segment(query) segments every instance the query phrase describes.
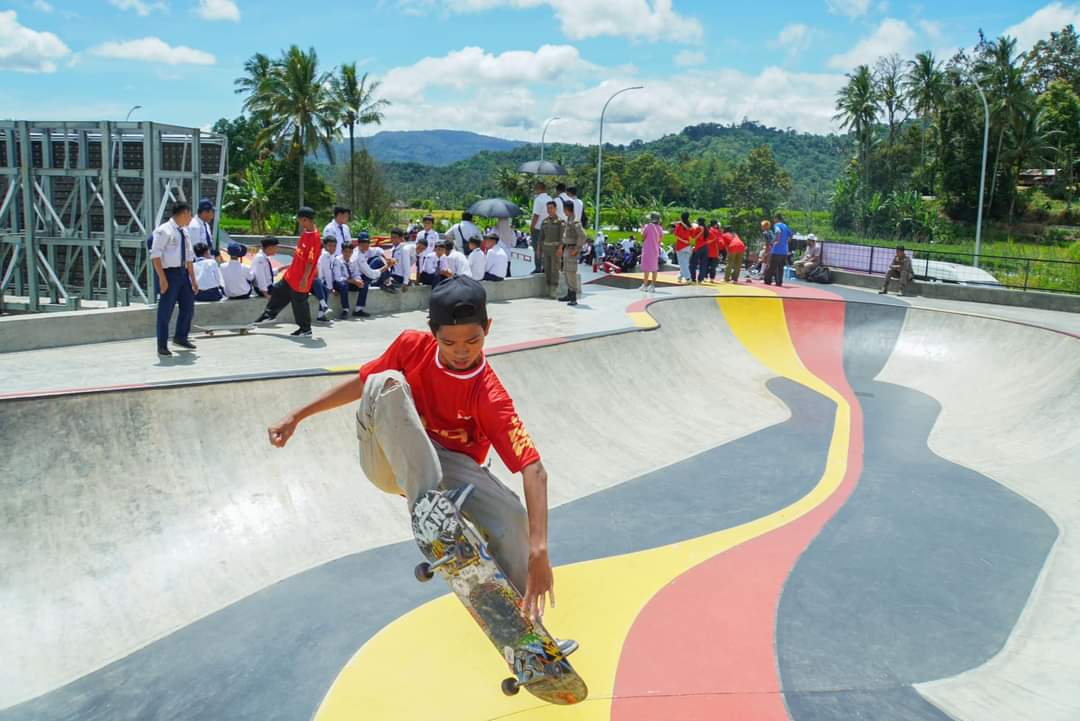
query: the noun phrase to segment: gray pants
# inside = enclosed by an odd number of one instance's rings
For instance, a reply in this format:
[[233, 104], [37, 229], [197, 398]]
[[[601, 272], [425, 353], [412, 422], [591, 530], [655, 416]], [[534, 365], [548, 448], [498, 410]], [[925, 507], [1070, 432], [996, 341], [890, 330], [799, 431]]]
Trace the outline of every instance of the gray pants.
[[437, 487], [448, 490], [471, 484], [475, 487], [462, 508], [463, 515], [475, 526], [487, 543], [490, 552], [516, 588], [523, 593], [526, 587], [529, 542], [527, 513], [517, 495], [503, 484], [487, 469], [465, 454], [448, 450], [432, 442], [425, 430], [414, 403], [410, 387], [402, 374], [395, 370], [369, 376], [365, 384], [359, 410], [356, 415], [361, 467], [372, 483], [385, 492], [406, 496], [410, 510], [418, 496]]
[[571, 248], [564, 247], [561, 259], [562, 272], [569, 290], [577, 294], [581, 294], [581, 284], [578, 266], [579, 256], [571, 255]]

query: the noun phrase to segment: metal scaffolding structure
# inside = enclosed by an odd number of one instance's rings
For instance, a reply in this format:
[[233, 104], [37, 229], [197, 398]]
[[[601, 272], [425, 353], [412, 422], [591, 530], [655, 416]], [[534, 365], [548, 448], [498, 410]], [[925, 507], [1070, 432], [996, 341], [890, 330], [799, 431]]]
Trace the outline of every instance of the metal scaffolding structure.
[[194, 204], [203, 196], [213, 199], [217, 208], [221, 208], [227, 157], [226, 137], [194, 129], [150, 122], [56, 122], [0, 121], [0, 294], [22, 300], [26, 311], [41, 311], [48, 302], [77, 308], [80, 300], [105, 300], [109, 306], [124, 305], [130, 301], [155, 303], [153, 275], [145, 239], [165, 219], [173, 202], [185, 201]]

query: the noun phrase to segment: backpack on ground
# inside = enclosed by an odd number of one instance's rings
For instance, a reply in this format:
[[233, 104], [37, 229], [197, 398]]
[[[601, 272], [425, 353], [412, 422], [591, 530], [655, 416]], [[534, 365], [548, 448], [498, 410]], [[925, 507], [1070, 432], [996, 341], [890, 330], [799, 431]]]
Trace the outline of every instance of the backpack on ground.
[[807, 280], [816, 283], [827, 284], [831, 283], [831, 273], [829, 267], [822, 265], [818, 265], [811, 270], [807, 275]]

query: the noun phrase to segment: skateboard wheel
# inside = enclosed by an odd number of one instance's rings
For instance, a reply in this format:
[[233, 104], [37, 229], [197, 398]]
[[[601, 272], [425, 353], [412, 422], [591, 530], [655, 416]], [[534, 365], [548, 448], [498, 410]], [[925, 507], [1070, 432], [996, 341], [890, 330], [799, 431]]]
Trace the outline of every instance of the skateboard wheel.
[[511, 676], [502, 681], [501, 686], [502, 692], [507, 696], [514, 696], [519, 692], [520, 686], [517, 680]]
[[421, 582], [425, 582], [429, 581], [435, 576], [431, 569], [430, 564], [426, 562], [422, 562], [415, 567], [414, 574], [417, 580]]

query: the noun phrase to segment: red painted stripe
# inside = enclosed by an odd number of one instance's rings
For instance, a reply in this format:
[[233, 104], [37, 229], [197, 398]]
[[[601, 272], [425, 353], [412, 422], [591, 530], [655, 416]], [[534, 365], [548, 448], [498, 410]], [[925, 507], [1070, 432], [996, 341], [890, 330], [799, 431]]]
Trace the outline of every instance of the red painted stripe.
[[802, 552], [851, 493], [861, 472], [863, 443], [861, 410], [845, 378], [842, 364], [844, 303], [784, 303], [793, 343], [808, 368], [843, 394], [853, 409], [848, 468], [840, 488], [821, 505], [792, 523], [719, 555], [695, 567], [660, 591], [644, 608], [631, 629], [623, 649], [616, 678], [612, 717], [616, 721], [651, 721], [655, 719], [705, 720], [788, 721], [775, 655], [775, 617], [783, 585]]

